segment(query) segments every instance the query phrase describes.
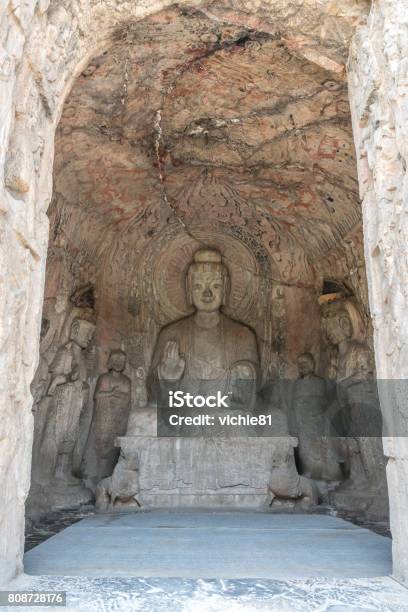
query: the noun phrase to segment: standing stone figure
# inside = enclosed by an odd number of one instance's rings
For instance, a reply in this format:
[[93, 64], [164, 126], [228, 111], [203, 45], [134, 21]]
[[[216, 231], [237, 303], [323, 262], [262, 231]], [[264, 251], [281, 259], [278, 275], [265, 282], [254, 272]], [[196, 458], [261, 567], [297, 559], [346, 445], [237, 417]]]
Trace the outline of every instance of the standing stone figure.
[[[87, 376], [85, 357], [85, 352], [93, 337], [95, 326], [88, 321], [76, 318], [71, 324], [69, 341], [59, 349], [49, 368], [50, 382], [46, 396], [43, 401], [47, 404], [45, 422], [33, 479], [41, 484], [46, 484], [51, 481], [54, 489], [61, 491], [70, 487], [81, 487], [81, 481], [72, 474], [74, 449], [79, 435], [79, 426], [81, 414], [88, 398], [89, 386], [86, 380]], [[80, 495], [79, 491], [71, 492], [75, 495]]]
[[113, 350], [109, 356], [108, 365], [108, 371], [99, 377], [94, 394], [94, 406], [92, 419], [85, 457], [85, 472], [88, 479], [87, 483], [93, 490], [101, 479], [111, 475], [119, 457], [119, 448], [115, 447], [115, 437], [125, 435], [127, 426], [131, 404], [131, 381], [123, 372], [126, 366], [126, 354], [120, 350]]
[[322, 325], [327, 339], [337, 350], [337, 373], [336, 377], [337, 399], [342, 412], [349, 466], [349, 478], [334, 492], [333, 499], [341, 502], [343, 497], [351, 494], [355, 498], [360, 497], [365, 508], [370, 502], [370, 496], [383, 497], [385, 484], [385, 466], [382, 445], [382, 433], [381, 414], [373, 373], [374, 366], [372, 356], [368, 346], [354, 337], [360, 324], [358, 311], [350, 300], [336, 298], [334, 301], [324, 301], [325, 296], [322, 296]]
[[327, 436], [328, 428], [326, 413], [328, 406], [328, 394], [325, 380], [315, 374], [315, 360], [312, 353], [302, 353], [298, 358], [299, 379], [295, 382], [294, 395], [294, 408], [297, 427], [297, 433], [299, 440], [299, 454], [300, 470], [302, 475], [319, 480], [342, 480], [342, 474], [330, 440]]
[[315, 361], [312, 353], [303, 353], [297, 359], [300, 378], [296, 381], [294, 391], [294, 407], [299, 443], [299, 454], [300, 470], [303, 475], [316, 479], [321, 479], [324, 457], [323, 438], [325, 431], [326, 392], [324, 380], [315, 374]]

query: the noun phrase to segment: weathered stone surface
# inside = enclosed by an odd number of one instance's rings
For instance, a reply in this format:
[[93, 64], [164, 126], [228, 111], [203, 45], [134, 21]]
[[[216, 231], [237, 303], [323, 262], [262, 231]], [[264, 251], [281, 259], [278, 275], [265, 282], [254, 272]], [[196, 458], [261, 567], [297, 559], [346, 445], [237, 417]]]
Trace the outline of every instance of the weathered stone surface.
[[46, 374], [46, 383], [43, 387], [43, 395], [36, 406], [35, 417], [31, 497], [35, 508], [38, 501], [42, 510], [47, 506], [52, 506], [54, 493], [59, 506], [88, 501], [92, 498], [89, 491], [85, 490], [80, 480], [74, 476], [75, 457], [78, 453], [78, 446], [81, 442], [81, 432], [82, 418], [89, 394], [89, 386], [87, 382], [86, 351], [92, 339], [96, 326], [87, 320], [76, 318], [71, 323], [68, 342], [60, 346]]
[[[349, 67], [349, 86], [364, 223], [365, 248], [371, 312], [373, 321], [377, 377], [384, 380], [399, 379], [406, 380], [408, 375], [407, 345], [407, 310], [406, 306], [408, 281], [407, 253], [407, 195], [408, 123], [407, 88], [408, 16], [406, 2], [385, 0], [374, 3], [367, 24], [358, 30], [351, 47]], [[398, 579], [408, 582], [408, 535], [405, 510], [408, 506], [408, 495], [406, 483], [408, 448], [407, 438], [402, 436], [383, 440], [385, 452], [389, 458], [387, 468], [391, 514], [392, 533], [394, 541], [394, 572]], [[395, 392], [381, 397], [384, 414], [395, 423], [392, 431], [398, 432], [398, 419], [401, 419], [401, 431], [406, 431], [408, 408], [406, 394], [400, 395], [397, 386], [384, 385], [388, 390], [392, 388]]]
[[[338, 44], [337, 52], [342, 72], [321, 66], [298, 52], [295, 43], [281, 34], [275, 22], [274, 31], [251, 30], [243, 24], [206, 18], [206, 11], [170, 9], [139, 23], [122, 25], [114, 31], [112, 50], [95, 58], [78, 79], [65, 105], [58, 130], [55, 166], [55, 192], [64, 196], [64, 204], [75, 218], [96, 207], [99, 213], [86, 221], [104, 232], [104, 243], [88, 244], [94, 232], [80, 239], [85, 250], [105, 249], [111, 234], [120, 231], [122, 243], [137, 237], [139, 251], [170, 219], [190, 227], [192, 222], [226, 223], [244, 228], [259, 239], [274, 259], [278, 274], [285, 274], [285, 250], [306, 250], [314, 259], [334, 247], [360, 220], [360, 210], [344, 68], [346, 50]], [[307, 39], [308, 47], [320, 54], [315, 40]], [[63, 225], [60, 230], [71, 231]]]
[[366, 343], [362, 318], [354, 302], [337, 293], [333, 293], [325, 296], [321, 296], [323, 329], [329, 344], [329, 362], [336, 388], [335, 403], [343, 415], [343, 427], [347, 436], [344, 442], [344, 459], [348, 473], [347, 479], [331, 494], [331, 500], [341, 508], [345, 506], [359, 508], [379, 517], [386, 516], [388, 511], [385, 465], [381, 436], [382, 432], [381, 414], [377, 390], [373, 382], [374, 367], [372, 354]]
[[116, 350], [111, 352], [108, 362], [108, 371], [99, 377], [95, 389], [93, 410], [91, 423], [85, 451], [83, 470], [86, 481], [93, 488], [101, 479], [111, 475], [119, 457], [119, 451], [115, 446], [115, 440], [117, 436], [121, 436], [126, 433], [131, 405], [131, 382], [128, 376], [123, 374], [126, 364], [126, 354], [122, 351]]
[[311, 353], [305, 353], [300, 355], [298, 359], [299, 379], [295, 382], [293, 392], [293, 414], [296, 431], [299, 441], [298, 455], [300, 470], [303, 475], [321, 481], [341, 481], [345, 477], [341, 469], [340, 458], [336, 452], [337, 440], [332, 439], [329, 420], [330, 395], [333, 395], [333, 382], [315, 374], [315, 359]]
[[[211, 439], [197, 438], [163, 438], [141, 436], [118, 438], [125, 457], [133, 457], [134, 473], [137, 473], [137, 486], [132, 495], [142, 507], [243, 507], [268, 507], [276, 497], [271, 489], [278, 488], [274, 471], [282, 466], [287, 453], [293, 453], [293, 446], [297, 443], [295, 438], [241, 438], [235, 439], [215, 438]], [[293, 508], [297, 500], [301, 502], [305, 492], [302, 487], [300, 479], [295, 470], [293, 481], [288, 481], [288, 470], [281, 482], [281, 490], [277, 493], [274, 508]], [[128, 489], [131, 481], [128, 475], [122, 486]], [[120, 500], [125, 497], [119, 488], [116, 498]], [[286, 501], [280, 500], [285, 494]], [[113, 494], [112, 504], [116, 501]], [[118, 505], [122, 509], [128, 506]]]

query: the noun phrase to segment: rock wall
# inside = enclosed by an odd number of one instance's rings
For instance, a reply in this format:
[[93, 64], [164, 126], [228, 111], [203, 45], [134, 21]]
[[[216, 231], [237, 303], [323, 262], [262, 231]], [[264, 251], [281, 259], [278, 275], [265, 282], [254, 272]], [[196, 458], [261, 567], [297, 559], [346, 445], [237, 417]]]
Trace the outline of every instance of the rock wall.
[[[2, 493], [0, 517], [0, 582], [4, 582], [22, 570], [22, 555], [24, 547], [24, 504], [29, 485], [31, 456], [32, 426], [30, 384], [34, 374], [37, 361], [37, 346], [41, 313], [48, 228], [47, 216], [39, 211], [38, 186], [39, 177], [32, 164], [31, 142], [18, 125], [27, 114], [23, 112], [30, 80], [28, 76], [26, 91], [18, 82], [17, 73], [21, 65], [24, 44], [30, 32], [36, 2], [27, 2], [24, 10], [11, 5], [2, 4], [0, 11], [0, 171], [1, 175], [0, 192], [0, 288], [0, 405], [1, 409], [0, 442], [0, 478]], [[45, 115], [32, 100], [31, 112], [41, 122]], [[46, 200], [50, 193], [51, 177], [47, 176], [42, 192]]]
[[[407, 308], [408, 290], [408, 245], [407, 241], [408, 179], [407, 175], [408, 143], [408, 10], [405, 0], [382, 0], [373, 2], [367, 25], [358, 30], [351, 47], [349, 67], [349, 89], [356, 147], [360, 189], [363, 209], [366, 263], [378, 378], [406, 380], [408, 376], [408, 312]], [[400, 437], [384, 438], [384, 450], [388, 458], [387, 473], [389, 489], [393, 543], [394, 573], [397, 579], [408, 582], [408, 438]], [[383, 410], [389, 418], [393, 417], [395, 433], [405, 430], [408, 411], [407, 396], [399, 393], [395, 385], [387, 385], [388, 397], [382, 396]]]

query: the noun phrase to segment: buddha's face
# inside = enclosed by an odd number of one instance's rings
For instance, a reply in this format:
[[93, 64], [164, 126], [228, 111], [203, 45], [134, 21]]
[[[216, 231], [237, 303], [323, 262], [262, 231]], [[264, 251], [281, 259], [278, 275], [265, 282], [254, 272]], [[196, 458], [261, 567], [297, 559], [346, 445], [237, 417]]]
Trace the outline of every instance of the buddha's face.
[[353, 330], [350, 318], [346, 310], [333, 308], [328, 307], [324, 314], [323, 320], [324, 328], [328, 341], [334, 345], [338, 345], [342, 342], [351, 338], [353, 333]]
[[82, 348], [85, 349], [88, 347], [93, 337], [95, 326], [87, 321], [78, 319], [73, 321], [70, 332], [70, 339], [72, 340]]
[[193, 304], [198, 311], [211, 312], [219, 310], [224, 300], [224, 284], [222, 274], [217, 270], [204, 272], [195, 271], [192, 276], [192, 284], [191, 291]]
[[121, 372], [125, 369], [126, 363], [126, 356], [124, 353], [120, 352], [114, 352], [110, 354], [108, 366], [109, 369], [117, 372]]

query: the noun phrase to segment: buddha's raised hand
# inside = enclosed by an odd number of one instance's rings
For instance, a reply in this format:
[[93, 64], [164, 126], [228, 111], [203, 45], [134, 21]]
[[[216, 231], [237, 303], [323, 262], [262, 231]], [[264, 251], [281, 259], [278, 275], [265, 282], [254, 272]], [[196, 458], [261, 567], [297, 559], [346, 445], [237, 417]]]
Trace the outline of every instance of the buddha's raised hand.
[[179, 354], [179, 343], [174, 339], [173, 341], [168, 341], [165, 346], [161, 358], [159, 369], [159, 377], [164, 380], [180, 380], [183, 375], [185, 367], [185, 359]]

